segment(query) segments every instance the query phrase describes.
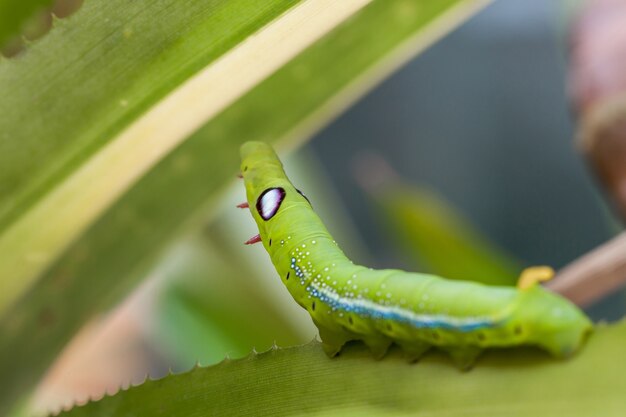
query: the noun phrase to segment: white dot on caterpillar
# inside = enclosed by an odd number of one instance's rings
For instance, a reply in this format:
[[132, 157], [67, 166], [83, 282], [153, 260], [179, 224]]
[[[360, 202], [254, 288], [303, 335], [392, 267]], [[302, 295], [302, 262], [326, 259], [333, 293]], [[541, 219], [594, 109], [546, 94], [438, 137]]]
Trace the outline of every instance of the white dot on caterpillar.
[[306, 248], [306, 244], [302, 244], [302, 246], [301, 244], [302, 248]]
[[377, 291], [376, 294], [376, 296], [381, 296], [381, 292], [379, 291]]
[[312, 244], [316, 244], [316, 240], [312, 240], [311, 242]]
[[387, 298], [391, 298], [391, 293], [387, 293], [386, 296]]
[[359, 287], [355, 284], [355, 286], [354, 284], [352, 288], [355, 290]]
[[353, 282], [350, 280], [348, 280], [347, 283], [349, 285]]
[[381, 284], [381, 289], [385, 289], [386, 288], [386, 284], [382, 283], [384, 284]]
[[325, 266], [324, 271], [329, 271], [329, 269], [330, 268], [326, 267]]

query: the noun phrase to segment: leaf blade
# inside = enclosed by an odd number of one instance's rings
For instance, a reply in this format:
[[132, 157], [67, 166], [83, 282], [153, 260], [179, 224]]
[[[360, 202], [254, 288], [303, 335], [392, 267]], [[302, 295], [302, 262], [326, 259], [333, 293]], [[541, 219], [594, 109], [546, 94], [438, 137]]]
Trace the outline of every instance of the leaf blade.
[[564, 413], [572, 417], [595, 416], [598, 410], [603, 410], [603, 415], [618, 416], [626, 410], [626, 401], [621, 392], [625, 362], [614, 359], [624, 357], [621, 347], [626, 341], [626, 323], [622, 322], [614, 326], [599, 328], [581, 353], [567, 361], [552, 360], [538, 350], [524, 349], [488, 351], [472, 371], [460, 374], [447, 359], [438, 354], [431, 354], [415, 365], [406, 364], [397, 350], [381, 361], [375, 361], [363, 345], [353, 345], [337, 359], [328, 359], [323, 353], [319, 342], [296, 348], [274, 350], [239, 361], [227, 361], [211, 368], [200, 368], [141, 385], [61, 414], [61, 416], [83, 416], [128, 415], [139, 412], [149, 415], [232, 415], [341, 415], [345, 412], [356, 415], [360, 410], [372, 415], [466, 416], [471, 415], [497, 415], [511, 417], [546, 416]]
[[[177, 109], [186, 109], [185, 101], [198, 102], [198, 93], [224, 83], [229, 77], [236, 81], [230, 67], [219, 64], [229, 59], [215, 60], [238, 41], [242, 41], [256, 29], [294, 4], [297, 0], [275, 0], [259, 8], [244, 0], [228, 3], [213, 1], [201, 23], [209, 26], [208, 35], [217, 44], [203, 52], [204, 59], [212, 63], [206, 70], [208, 77], [195, 77], [119, 134], [110, 136], [156, 101], [165, 89], [175, 87], [170, 80], [162, 81], [156, 86], [145, 86], [154, 78], [152, 61], [172, 51], [160, 51], [161, 44], [152, 45], [150, 57], [134, 61], [130, 73], [119, 73], [113, 64], [100, 69], [100, 57], [89, 59], [79, 54], [94, 54], [95, 42], [100, 31], [109, 32], [109, 26], [90, 28], [102, 16], [113, 12], [132, 15], [116, 25], [112, 35], [107, 33], [104, 39], [120, 50], [115, 61], [119, 65], [142, 50], [145, 42], [157, 37], [172, 43], [162, 32], [173, 29], [171, 24], [152, 34], [145, 26], [154, 26], [149, 12], [157, 13], [172, 6], [168, 0], [144, 6], [133, 3], [134, 10], [125, 9], [122, 4], [107, 4], [99, 9], [97, 2], [60, 27], [22, 60], [0, 67], [0, 87], [13, 98], [0, 103], [0, 110], [5, 116], [0, 121], [3, 131], [12, 132], [11, 140], [1, 143], [0, 209], [0, 250], [7, 255], [0, 260], [0, 274], [15, 277], [7, 284], [0, 298], [0, 312], [55, 258], [61, 250], [129, 186], [214, 112], [228, 104], [220, 98], [229, 91], [220, 90], [215, 105], [195, 106], [196, 111], [182, 111], [181, 118], [193, 116], [192, 121], [170, 122]], [[59, 36], [68, 43], [61, 46], [64, 53], [79, 55], [74, 59], [82, 64], [69, 71], [49, 59], [47, 48], [59, 41]], [[61, 106], [47, 112], [36, 104], [49, 105], [52, 98], [61, 92], [71, 95], [69, 110]], [[87, 126], [71, 127], [82, 123], [58, 123], [67, 120], [58, 113], [74, 111], [87, 119], [98, 119]], [[21, 123], [21, 117], [36, 96], [34, 111], [42, 116], [37, 123]], [[119, 99], [119, 89], [110, 85], [116, 76], [126, 80], [122, 87], [132, 82], [138, 92], [124, 91], [125, 98]], [[29, 210], [35, 198], [54, 182], [59, 181], [54, 189]], [[225, 22], [221, 20], [234, 14], [231, 9], [236, 9], [249, 17]], [[196, 68], [183, 65], [176, 76], [181, 79], [190, 75]], [[68, 178], [61, 181], [67, 170], [78, 163], [77, 158], [85, 163]], [[128, 28], [134, 26], [145, 38], [139, 43], [135, 42]], [[156, 65], [159, 71], [167, 72], [180, 64], [174, 60], [167, 65]], [[178, 26], [195, 24], [186, 20], [188, 11], [178, 14]], [[59, 78], [59, 71], [65, 78], [56, 81], [52, 88], [43, 88], [50, 77]], [[63, 39], [63, 28], [75, 29], [70, 39]], [[238, 56], [254, 54], [256, 43]], [[122, 102], [147, 101], [133, 108]], [[85, 91], [89, 92], [87, 99], [73, 99]], [[86, 78], [93, 84], [86, 88], [80, 83]], [[71, 42], [75, 38], [88, 38], [77, 45]], [[260, 70], [250, 75], [262, 78], [264, 73]], [[244, 93], [247, 87], [241, 86], [234, 94]], [[132, 18], [133, 14], [144, 17], [138, 21]], [[177, 58], [187, 60], [182, 51]], [[234, 30], [242, 20], [245, 26]], [[132, 45], [124, 49], [125, 39]], [[41, 65], [52, 66], [42, 72]], [[87, 155], [98, 150], [93, 159]], [[74, 155], [82, 149], [83, 156]]]

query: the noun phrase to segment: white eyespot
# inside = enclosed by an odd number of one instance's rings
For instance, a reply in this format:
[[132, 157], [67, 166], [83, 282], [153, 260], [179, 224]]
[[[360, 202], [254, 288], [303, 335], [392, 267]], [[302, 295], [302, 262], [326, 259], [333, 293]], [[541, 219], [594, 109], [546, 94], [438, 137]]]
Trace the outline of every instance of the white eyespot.
[[266, 221], [272, 218], [277, 212], [285, 196], [285, 190], [279, 187], [277, 188], [270, 188], [266, 190], [261, 194], [257, 200], [256, 207], [259, 214]]

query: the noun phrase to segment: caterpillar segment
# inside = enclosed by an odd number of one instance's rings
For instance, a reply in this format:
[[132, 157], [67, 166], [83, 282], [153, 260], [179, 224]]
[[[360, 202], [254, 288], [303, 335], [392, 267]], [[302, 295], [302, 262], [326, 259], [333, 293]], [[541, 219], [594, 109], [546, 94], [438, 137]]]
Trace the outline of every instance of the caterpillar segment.
[[296, 302], [308, 311], [319, 331], [325, 352], [331, 357], [337, 355], [345, 343], [352, 340], [362, 340], [377, 358], [382, 358], [392, 343], [399, 345], [410, 361], [416, 361], [432, 347], [445, 351], [460, 368], [468, 369], [485, 348], [530, 345], [538, 346], [557, 357], [566, 357], [577, 351], [592, 328], [591, 322], [578, 308], [565, 299], [542, 288], [538, 283], [549, 279], [554, 273], [549, 267], [536, 267], [525, 270], [521, 275], [517, 288], [488, 286], [472, 282], [452, 281], [433, 275], [392, 270], [376, 270], [353, 264], [344, 254], [330, 235], [304, 195], [291, 184], [284, 172], [280, 161], [270, 146], [260, 142], [248, 142], [241, 147], [241, 170], [246, 190], [247, 204], [259, 230], [259, 234], [245, 243], [261, 242], [268, 253], [281, 279]]

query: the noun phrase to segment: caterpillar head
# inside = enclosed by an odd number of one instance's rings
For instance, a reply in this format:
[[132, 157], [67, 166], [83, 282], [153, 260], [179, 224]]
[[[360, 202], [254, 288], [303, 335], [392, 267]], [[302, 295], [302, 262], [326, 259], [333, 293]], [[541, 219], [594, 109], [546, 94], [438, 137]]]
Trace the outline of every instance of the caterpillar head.
[[[528, 344], [538, 345], [557, 357], [567, 357], [578, 350], [592, 329], [592, 324], [585, 314], [569, 301], [537, 285], [536, 285], [521, 291], [521, 297], [518, 311], [512, 324], [514, 333], [525, 339]], [[515, 323], [525, 323], [523, 327]]]
[[241, 148], [241, 171], [245, 185], [248, 205], [258, 227], [260, 237], [266, 247], [271, 246], [268, 236], [269, 231], [280, 221], [281, 213], [293, 205], [304, 204], [309, 205], [308, 201], [304, 195], [291, 184], [284, 171], [281, 163], [273, 149], [268, 145], [262, 142], [247, 142]]

